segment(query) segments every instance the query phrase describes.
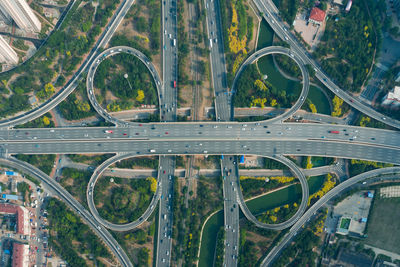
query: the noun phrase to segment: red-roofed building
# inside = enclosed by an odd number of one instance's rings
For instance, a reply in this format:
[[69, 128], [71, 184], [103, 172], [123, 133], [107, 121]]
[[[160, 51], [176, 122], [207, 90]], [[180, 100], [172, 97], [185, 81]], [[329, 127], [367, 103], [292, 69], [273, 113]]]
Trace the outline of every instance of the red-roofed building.
[[30, 235], [30, 232], [31, 228], [29, 222], [29, 212], [25, 207], [7, 204], [0, 204], [0, 215], [1, 213], [12, 214], [16, 214], [17, 218], [17, 233], [19, 234], [26, 235]]
[[315, 24], [321, 25], [324, 21], [326, 17], [326, 13], [322, 10], [316, 7], [314, 7], [311, 11], [309, 18], [309, 22], [311, 22]]
[[29, 267], [29, 245], [25, 244], [15, 243], [14, 241], [13, 246], [12, 266], [13, 267]]

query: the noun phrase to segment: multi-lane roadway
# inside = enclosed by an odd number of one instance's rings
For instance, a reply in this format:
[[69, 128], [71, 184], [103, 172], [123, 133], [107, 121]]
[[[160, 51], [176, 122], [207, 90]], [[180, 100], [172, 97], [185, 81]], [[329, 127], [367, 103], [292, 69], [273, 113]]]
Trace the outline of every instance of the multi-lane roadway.
[[116, 256], [121, 264], [124, 266], [133, 266], [123, 249], [119, 246], [117, 242], [109, 232], [103, 227], [93, 217], [78, 201], [53, 179], [43, 172], [35, 167], [23, 161], [11, 157], [6, 159], [0, 157], [0, 162], [4, 165], [13, 168], [17, 169], [26, 174], [28, 174], [36, 178], [46, 185], [46, 186], [52, 190], [51, 193], [59, 197], [63, 201], [74, 211], [79, 214], [79, 216], [83, 218], [97, 235], [99, 236]]
[[353, 177], [341, 183], [328, 192], [322, 197], [304, 213], [298, 221], [292, 226], [287, 234], [283, 238], [279, 243], [279, 244], [272, 249], [261, 263], [261, 266], [270, 266], [275, 258], [279, 255], [283, 248], [293, 239], [304, 224], [309, 221], [312, 216], [324, 205], [330, 200], [340, 194], [341, 192], [359, 182], [379, 176], [385, 175], [396, 174], [398, 175], [400, 172], [400, 167], [389, 167], [391, 168], [378, 169], [363, 173], [359, 175]]
[[81, 77], [82, 74], [84, 74], [98, 52], [100, 50], [106, 46], [122, 21], [124, 17], [132, 5], [136, 0], [125, 0], [118, 8], [117, 10], [106, 27], [106, 28], [85, 60], [81, 66], [68, 83], [64, 87], [63, 89], [58, 92], [47, 101], [38, 107], [31, 110], [23, 114], [16, 116], [12, 118], [8, 118], [0, 121], [0, 127], [11, 127], [28, 122], [39, 117], [43, 115], [47, 112], [54, 108], [60, 103], [71, 93], [72, 93]]
[[162, 89], [161, 79], [155, 67], [152, 63], [148, 57], [141, 52], [136, 49], [124, 46], [117, 46], [105, 50], [99, 54], [93, 59], [92, 63], [89, 67], [88, 75], [86, 80], [87, 94], [89, 100], [96, 112], [100, 115], [107, 121], [119, 126], [136, 125], [139, 123], [132, 123], [125, 121], [121, 120], [110, 115], [98, 102], [96, 97], [96, 93], [94, 89], [94, 84], [95, 74], [98, 67], [103, 61], [109, 57], [116, 55], [120, 53], [125, 53], [130, 54], [135, 56], [146, 66], [153, 78], [157, 90], [160, 104], [160, 93]]
[[291, 32], [287, 28], [282, 20], [279, 16], [279, 12], [272, 0], [265, 1], [259, 0], [252, 0], [260, 13], [279, 37], [289, 43], [291, 50], [297, 54], [304, 64], [310, 64], [315, 72], [315, 77], [319, 79], [326, 87], [352, 107], [369, 116], [388, 125], [396, 128], [400, 128], [400, 121], [391, 118], [378, 112], [371, 107], [364, 104], [357, 98], [352, 96], [335, 84], [322, 69], [319, 65], [311, 56]]

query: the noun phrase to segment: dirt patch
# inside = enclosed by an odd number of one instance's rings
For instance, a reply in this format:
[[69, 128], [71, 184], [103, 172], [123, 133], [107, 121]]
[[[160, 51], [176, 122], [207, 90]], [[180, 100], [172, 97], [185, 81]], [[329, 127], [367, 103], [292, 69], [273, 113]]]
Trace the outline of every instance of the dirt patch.
[[[150, 46], [150, 42], [147, 40], [150, 40], [150, 32], [145, 32], [141, 33], [135, 30], [133, 19], [136, 17], [144, 17], [148, 22], [151, 17], [151, 14], [149, 14], [149, 9], [144, 5], [137, 3], [132, 6], [130, 11], [128, 13], [134, 12], [135, 16], [126, 18], [122, 21], [117, 30], [115, 35], [120, 34], [125, 35], [128, 39], [132, 39], [138, 42], [140, 45], [149, 50], [151, 50]], [[158, 53], [152, 56], [152, 61], [157, 71], [162, 78], [162, 64], [161, 55], [160, 50], [161, 52], [161, 46]], [[140, 9], [139, 7], [140, 4]]]
[[194, 166], [198, 167], [202, 169], [215, 169], [220, 167], [219, 164], [218, 159], [217, 161], [215, 157], [209, 156], [206, 160], [204, 156], [194, 156]]

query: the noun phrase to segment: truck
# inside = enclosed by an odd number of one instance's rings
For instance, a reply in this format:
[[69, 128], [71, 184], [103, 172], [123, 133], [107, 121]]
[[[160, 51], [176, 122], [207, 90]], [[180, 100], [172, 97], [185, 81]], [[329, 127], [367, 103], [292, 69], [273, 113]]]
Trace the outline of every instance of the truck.
[[339, 134], [340, 132], [336, 130], [330, 130], [329, 133], [334, 134]]
[[150, 149], [149, 152], [154, 153], [157, 151], [154, 149]]
[[176, 46], [176, 39], [173, 39], [173, 46]]

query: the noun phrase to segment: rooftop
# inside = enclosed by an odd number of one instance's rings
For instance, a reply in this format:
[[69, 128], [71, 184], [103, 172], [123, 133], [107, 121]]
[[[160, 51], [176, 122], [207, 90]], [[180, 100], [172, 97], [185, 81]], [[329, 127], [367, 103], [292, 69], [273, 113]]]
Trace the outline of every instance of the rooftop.
[[326, 14], [324, 11], [316, 7], [315, 7], [311, 10], [310, 17], [308, 17], [312, 20], [319, 22], [323, 22], [325, 18]]

